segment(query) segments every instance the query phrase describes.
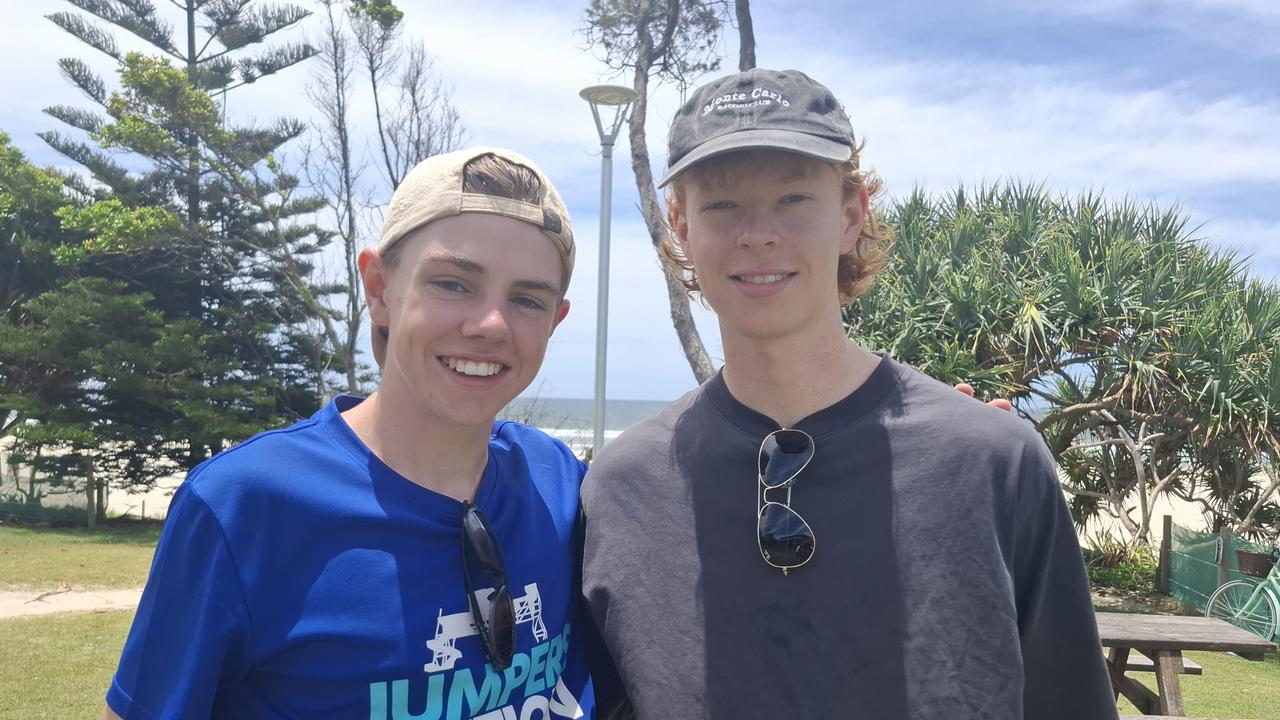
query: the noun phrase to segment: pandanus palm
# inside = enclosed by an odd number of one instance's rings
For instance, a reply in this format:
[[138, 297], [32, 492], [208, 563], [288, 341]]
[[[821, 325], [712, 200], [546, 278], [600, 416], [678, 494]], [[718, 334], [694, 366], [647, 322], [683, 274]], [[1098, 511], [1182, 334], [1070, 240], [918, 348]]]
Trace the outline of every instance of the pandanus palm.
[[[1088, 194], [1075, 198], [1053, 196], [1034, 184], [1005, 183], [933, 197], [918, 191], [885, 210], [897, 234], [891, 263], [871, 290], [846, 313], [851, 334], [948, 382], [970, 381], [982, 393], [1012, 395], [1058, 457], [1079, 522], [1103, 510], [1117, 517], [1135, 542], [1147, 539], [1157, 495], [1171, 493], [1203, 502], [1238, 531], [1255, 531], [1276, 517], [1280, 389], [1280, 288], [1248, 279], [1243, 261], [1210, 250], [1195, 235], [1183, 212]], [[1261, 469], [1268, 479], [1260, 486], [1253, 477]]]

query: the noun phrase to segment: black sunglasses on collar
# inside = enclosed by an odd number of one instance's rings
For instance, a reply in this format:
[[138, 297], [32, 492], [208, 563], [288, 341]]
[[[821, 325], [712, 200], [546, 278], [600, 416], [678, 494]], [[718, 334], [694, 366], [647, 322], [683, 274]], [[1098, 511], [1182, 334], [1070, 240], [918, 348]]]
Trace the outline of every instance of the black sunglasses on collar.
[[[816, 548], [816, 540], [808, 523], [791, 508], [791, 491], [799, 475], [813, 458], [815, 449], [813, 438], [803, 430], [781, 429], [768, 434], [762, 441], [758, 457], [758, 515], [757, 530], [759, 551], [765, 562], [787, 575], [790, 569], [802, 566], [811, 560]], [[785, 490], [785, 496], [781, 501], [770, 500], [769, 492]]]
[[[467, 599], [473, 622], [484, 644], [488, 660], [498, 672], [510, 666], [514, 652], [515, 638], [514, 609], [500, 547], [484, 516], [474, 504], [465, 501], [462, 523], [462, 562]], [[493, 577], [496, 587], [485, 597], [488, 604], [487, 613], [482, 613], [473, 579], [472, 566], [473, 559], [482, 571]]]

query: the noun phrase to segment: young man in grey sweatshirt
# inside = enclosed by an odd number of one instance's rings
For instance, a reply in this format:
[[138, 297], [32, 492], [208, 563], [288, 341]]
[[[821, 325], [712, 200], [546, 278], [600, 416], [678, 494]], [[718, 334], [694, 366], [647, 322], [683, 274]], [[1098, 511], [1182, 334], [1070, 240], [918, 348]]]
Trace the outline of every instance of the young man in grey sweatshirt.
[[1116, 717], [1116, 707], [1101, 652], [1079, 545], [1048, 449], [1029, 423], [969, 398], [847, 338], [840, 309], [867, 289], [884, 262], [889, 233], [870, 206], [881, 183], [860, 166], [859, 147], [844, 109], [828, 89], [799, 72], [754, 69], [699, 87], [673, 120], [666, 177], [672, 241], [665, 247], [668, 269], [706, 300], [718, 315], [726, 362], [719, 375], [611, 443], [593, 463], [582, 492], [587, 523], [583, 585], [590, 609], [639, 718], [904, 718], [1078, 720]]

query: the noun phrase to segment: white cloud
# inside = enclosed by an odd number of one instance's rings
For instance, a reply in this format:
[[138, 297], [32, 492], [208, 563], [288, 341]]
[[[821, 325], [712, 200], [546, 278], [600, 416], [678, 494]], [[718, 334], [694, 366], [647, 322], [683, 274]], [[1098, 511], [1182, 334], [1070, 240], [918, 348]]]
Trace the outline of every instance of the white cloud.
[[1227, 96], [1207, 103], [1172, 84], [1135, 93], [1103, 86], [1099, 81], [1068, 76], [1053, 68], [1013, 66], [982, 62], [949, 64], [901, 63], [879, 56], [855, 59], [855, 63], [877, 68], [874, 74], [853, 75], [836, 71], [839, 61], [827, 57], [815, 64], [831, 71], [833, 90], [845, 100], [856, 129], [868, 139], [867, 158], [889, 178], [948, 185], [958, 178], [1035, 177], [1065, 187], [1103, 186], [1116, 191], [1149, 195], [1172, 195], [1225, 184], [1280, 183], [1280, 145], [1273, 130], [1280, 126], [1280, 104]]
[[[891, 191], [904, 194], [917, 184], [933, 191], [1007, 177], [1044, 181], [1053, 189], [1071, 192], [1100, 187], [1116, 195], [1185, 204], [1210, 241], [1255, 255], [1255, 272], [1273, 278], [1280, 264], [1280, 208], [1232, 200], [1217, 202], [1211, 214], [1196, 206], [1196, 198], [1229, 196], [1236, 187], [1255, 197], [1280, 185], [1280, 99], [1273, 94], [1251, 97], [1190, 87], [1175, 77], [1134, 90], [1120, 87], [1112, 77], [1085, 76], [1073, 58], [1038, 66], [972, 59], [914, 60], [917, 54], [874, 54], [849, 41], [847, 24], [819, 22], [819, 12], [756, 4], [756, 24], [761, 64], [801, 68], [830, 85], [846, 103], [858, 134], [868, 139], [865, 159], [887, 179]], [[511, 146], [535, 159], [556, 182], [574, 215], [580, 255], [570, 296], [575, 308], [552, 342], [543, 375], [549, 382], [547, 396], [590, 396], [594, 354], [599, 147], [589, 109], [576, 93], [585, 86], [610, 79], [577, 32], [584, 3], [522, 3], [487, 0], [449, 4], [406, 0], [406, 31], [438, 56], [437, 69], [453, 88], [471, 142]], [[626, 140], [615, 151], [609, 370], [611, 396], [638, 398], [674, 398], [693, 383], [670, 323], [665, 288], [638, 211]], [[11, 130], [29, 153], [41, 147], [30, 131], [56, 127], [39, 109], [58, 102], [80, 104], [79, 95], [58, 76], [58, 56], [96, 56], [39, 15], [70, 3], [6, 3], [0, 13], [0, 63], [11, 69], [0, 76], [0, 128]], [[1271, 0], [1088, 0], [1078, 3], [985, 0], [1018, 16], [1059, 18], [1086, 13], [1109, 22], [1169, 26], [1190, 39], [1208, 31], [1247, 50], [1280, 32], [1280, 4]], [[297, 68], [234, 93], [233, 112], [237, 117], [309, 116], [304, 88], [312, 70]], [[665, 129], [680, 101], [675, 87], [658, 88], [651, 99], [646, 139], [657, 175], [665, 166]], [[717, 358], [720, 352], [713, 317], [699, 310], [699, 325]], [[372, 110], [358, 78], [360, 122], [367, 129]], [[899, 47], [910, 47], [914, 38], [886, 38]], [[109, 75], [110, 62], [95, 61]], [[1248, 38], [1232, 38], [1249, 27]]]

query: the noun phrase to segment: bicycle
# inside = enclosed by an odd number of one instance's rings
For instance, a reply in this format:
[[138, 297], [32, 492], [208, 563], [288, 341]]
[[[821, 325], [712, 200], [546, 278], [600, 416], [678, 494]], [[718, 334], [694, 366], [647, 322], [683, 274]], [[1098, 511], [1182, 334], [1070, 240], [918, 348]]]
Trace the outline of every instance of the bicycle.
[[1280, 546], [1276, 546], [1270, 553], [1236, 550], [1240, 572], [1261, 580], [1248, 579], [1232, 580], [1218, 587], [1209, 597], [1205, 610], [1205, 617], [1219, 618], [1270, 641], [1277, 633], [1277, 627], [1280, 622]]

